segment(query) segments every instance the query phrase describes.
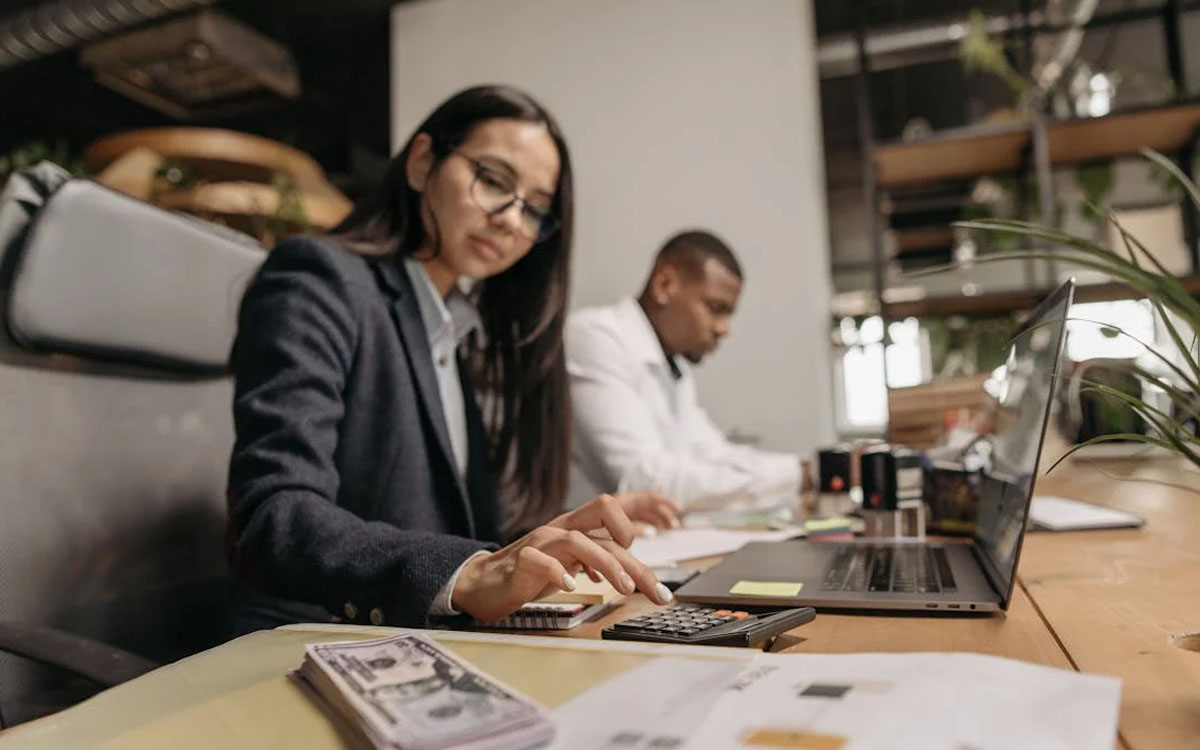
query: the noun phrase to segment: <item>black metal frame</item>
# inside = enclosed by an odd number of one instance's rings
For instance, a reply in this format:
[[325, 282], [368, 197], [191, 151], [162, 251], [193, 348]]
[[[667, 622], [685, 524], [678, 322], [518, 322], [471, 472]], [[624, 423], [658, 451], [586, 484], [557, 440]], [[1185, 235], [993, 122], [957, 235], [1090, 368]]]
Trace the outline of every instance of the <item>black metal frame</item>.
[[[870, 58], [867, 48], [868, 0], [855, 0], [855, 39], [859, 60], [856, 90], [860, 140], [863, 158], [864, 199], [872, 244], [874, 290], [880, 315], [883, 319], [886, 345], [888, 313], [884, 298], [886, 262], [873, 153], [875, 143], [873, 113], [870, 92]], [[1138, 8], [1093, 18], [1081, 26], [1085, 29], [1114, 25], [1158, 17], [1162, 23], [1167, 63], [1177, 94], [1187, 92], [1180, 19], [1183, 12], [1200, 8], [1199, 0], [1165, 0], [1160, 7]], [[1052, 195], [1053, 179], [1045, 130], [1045, 121], [1040, 105], [1034, 104], [1035, 116], [1031, 126], [1031, 148], [1019, 170], [1022, 174], [1032, 163], [1039, 186], [1038, 212], [1042, 223], [1048, 224], [1052, 218]], [[1029, 73], [1033, 65], [1032, 42], [1034, 34], [1066, 30], [1070, 27], [1031, 23], [1032, 0], [1019, 0], [1022, 22], [1008, 32], [1022, 34], [1022, 67]], [[1182, 216], [1184, 232], [1191, 258], [1193, 274], [1200, 271], [1200, 223], [1185, 195]], [[1183, 172], [1195, 181], [1195, 162], [1200, 136], [1199, 127], [1176, 157]], [[1026, 281], [1032, 286], [1038, 286], [1034, 262], [1030, 259], [1026, 265]], [[1054, 282], [1054, 266], [1048, 264], [1049, 284]], [[1028, 203], [1028, 195], [1018, 196], [1023, 206]]]
[[[0, 623], [0, 651], [23, 657], [47, 665], [59, 668], [86, 679], [104, 688], [115, 686], [151, 671], [161, 665], [130, 652], [84, 637], [53, 628], [23, 624]], [[0, 713], [0, 730], [5, 727], [3, 713]]]

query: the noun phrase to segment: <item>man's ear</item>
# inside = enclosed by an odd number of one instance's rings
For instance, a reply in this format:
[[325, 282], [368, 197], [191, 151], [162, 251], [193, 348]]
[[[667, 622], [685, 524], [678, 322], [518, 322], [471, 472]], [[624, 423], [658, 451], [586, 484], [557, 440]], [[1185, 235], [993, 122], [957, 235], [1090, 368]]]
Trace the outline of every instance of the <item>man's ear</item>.
[[660, 306], [667, 304], [678, 291], [680, 286], [679, 269], [668, 263], [664, 263], [654, 270], [651, 283], [652, 300]]
[[406, 175], [409, 186], [416, 192], [423, 192], [426, 186], [433, 167], [434, 161], [432, 138], [426, 133], [421, 132], [416, 135], [409, 150], [406, 162]]

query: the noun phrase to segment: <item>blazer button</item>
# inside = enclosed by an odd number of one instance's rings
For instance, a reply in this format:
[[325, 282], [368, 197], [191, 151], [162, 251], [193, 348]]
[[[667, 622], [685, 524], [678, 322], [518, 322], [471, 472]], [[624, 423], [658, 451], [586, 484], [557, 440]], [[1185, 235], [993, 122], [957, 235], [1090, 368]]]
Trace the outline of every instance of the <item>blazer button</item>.
[[443, 356], [438, 359], [438, 366], [445, 368], [448, 364], [448, 357]]
[[372, 625], [379, 626], [383, 624], [384, 620], [383, 611], [378, 607], [370, 609], [369, 616], [369, 621]]
[[344, 614], [348, 620], [353, 621], [357, 618], [358, 611], [356, 606], [351, 602], [346, 602], [344, 606]]

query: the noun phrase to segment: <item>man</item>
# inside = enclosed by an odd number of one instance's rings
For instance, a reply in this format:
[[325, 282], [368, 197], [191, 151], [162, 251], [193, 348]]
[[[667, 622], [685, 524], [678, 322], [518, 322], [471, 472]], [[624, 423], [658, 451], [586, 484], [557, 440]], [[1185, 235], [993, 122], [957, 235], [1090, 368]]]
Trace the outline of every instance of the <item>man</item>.
[[574, 419], [574, 477], [572, 498], [581, 497], [580, 475], [599, 492], [646, 490], [663, 493], [684, 505], [713, 507], [726, 500], [753, 495], [795, 493], [801, 488], [801, 465], [796, 455], [762, 451], [732, 444], [699, 406], [691, 366], [700, 363], [728, 333], [742, 288], [743, 274], [737, 259], [725, 243], [707, 231], [686, 231], [668, 240], [658, 253], [649, 278], [639, 298], [625, 300], [613, 306], [582, 310], [570, 316], [566, 331], [566, 351]]

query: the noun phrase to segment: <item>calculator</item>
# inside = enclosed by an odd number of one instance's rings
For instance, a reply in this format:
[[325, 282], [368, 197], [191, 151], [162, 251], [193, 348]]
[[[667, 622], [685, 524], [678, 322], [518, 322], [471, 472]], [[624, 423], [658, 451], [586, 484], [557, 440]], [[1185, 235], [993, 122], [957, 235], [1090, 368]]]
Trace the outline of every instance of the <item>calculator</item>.
[[810, 621], [816, 616], [813, 607], [804, 607], [753, 613], [745, 611], [691, 604], [677, 604], [668, 608], [649, 613], [620, 622], [602, 630], [603, 639], [649, 641], [679, 644], [728, 646], [754, 646], [767, 639]]

